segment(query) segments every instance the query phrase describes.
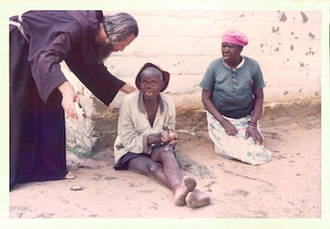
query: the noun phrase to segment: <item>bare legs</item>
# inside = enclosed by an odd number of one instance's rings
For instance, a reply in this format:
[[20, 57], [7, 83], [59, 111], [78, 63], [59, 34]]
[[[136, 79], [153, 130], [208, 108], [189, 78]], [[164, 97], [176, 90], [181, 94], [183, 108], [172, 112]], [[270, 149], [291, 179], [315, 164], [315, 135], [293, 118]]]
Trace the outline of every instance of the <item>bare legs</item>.
[[204, 193], [196, 189], [194, 189], [194, 190], [188, 193], [185, 199], [186, 203], [188, 207], [201, 207], [209, 204], [210, 202], [210, 197]]
[[204, 206], [210, 203], [210, 198], [205, 194], [195, 189], [196, 185], [196, 182], [193, 178], [186, 176], [182, 179], [180, 170], [173, 152], [172, 150], [165, 150], [165, 146], [154, 150], [150, 158], [141, 156], [136, 158], [131, 159], [128, 163], [128, 169], [137, 172], [141, 173], [150, 177], [173, 191], [173, 201], [176, 206], [181, 206], [187, 203], [189, 207], [199, 207]]
[[160, 164], [153, 161], [149, 158], [141, 156], [142, 157], [138, 157], [131, 159], [128, 163], [128, 169], [135, 172], [141, 173], [148, 176], [152, 178], [161, 184], [170, 189], [172, 189], [171, 185], [168, 180], [163, 170], [163, 166]]
[[193, 191], [197, 185], [195, 180], [193, 178], [186, 176], [185, 176], [179, 184], [174, 186], [173, 189], [173, 200], [175, 205], [177, 206], [181, 206], [185, 204], [186, 202], [186, 200], [185, 200], [189, 192]]

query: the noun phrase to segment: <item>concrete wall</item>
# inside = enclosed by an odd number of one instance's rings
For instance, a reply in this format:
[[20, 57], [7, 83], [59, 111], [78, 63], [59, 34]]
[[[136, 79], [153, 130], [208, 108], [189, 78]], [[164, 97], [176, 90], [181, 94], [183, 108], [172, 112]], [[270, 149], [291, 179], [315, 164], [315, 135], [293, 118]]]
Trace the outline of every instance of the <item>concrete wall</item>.
[[140, 27], [140, 36], [122, 53], [114, 54], [106, 63], [112, 73], [130, 82], [134, 82], [134, 78], [140, 67], [148, 60], [158, 64], [172, 74], [171, 82], [167, 92], [177, 94], [178, 105], [184, 107], [187, 92], [191, 98], [193, 92], [197, 92], [196, 99], [200, 94], [199, 84], [207, 67], [212, 60], [221, 56], [221, 34], [229, 28], [236, 28], [242, 30], [249, 39], [249, 45], [244, 48], [242, 54], [256, 59], [260, 64], [263, 71], [266, 84], [265, 93], [266, 101], [273, 102], [290, 101], [297, 98], [307, 98], [318, 96], [320, 91], [321, 68], [320, 35], [321, 12], [317, 11], [226, 11], [220, 11], [194, 12], [188, 11], [168, 12], [159, 11], [155, 12], [130, 12], [136, 17]]
[[[127, 82], [134, 84], [135, 76], [145, 62], [153, 62], [171, 73], [171, 80], [168, 88], [165, 93], [172, 97], [176, 105], [179, 119], [181, 114], [190, 113], [192, 118], [202, 116], [197, 112], [203, 112], [203, 107], [201, 101], [201, 90], [199, 84], [207, 68], [211, 61], [221, 56], [221, 36], [224, 31], [235, 28], [244, 32], [249, 39], [249, 43], [241, 53], [257, 60], [261, 66], [266, 86], [264, 90], [265, 98], [265, 111], [269, 112], [274, 107], [285, 104], [299, 104], [303, 107], [307, 103], [317, 107], [320, 105], [321, 93], [321, 11], [284, 11], [265, 11], [126, 11], [134, 16], [138, 22], [140, 33], [137, 39], [121, 53], [114, 53], [105, 63], [111, 73]], [[67, 76], [81, 94], [82, 102], [85, 106], [88, 118], [83, 121], [76, 121], [68, 120], [68, 140], [89, 150], [97, 151], [112, 144], [116, 133], [118, 106], [124, 94], [120, 92], [109, 108], [104, 106], [86, 89], [79, 84], [67, 69], [63, 66]], [[116, 12], [103, 11], [108, 15]], [[189, 125], [188, 121], [183, 125]]]

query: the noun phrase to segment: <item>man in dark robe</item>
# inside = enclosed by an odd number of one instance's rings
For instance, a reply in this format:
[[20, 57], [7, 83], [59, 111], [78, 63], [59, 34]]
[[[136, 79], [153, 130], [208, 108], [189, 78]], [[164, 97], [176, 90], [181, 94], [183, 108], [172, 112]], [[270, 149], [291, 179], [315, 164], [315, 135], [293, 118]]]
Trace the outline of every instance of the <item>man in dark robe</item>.
[[69, 68], [92, 93], [106, 105], [110, 104], [119, 90], [128, 93], [133, 92], [135, 88], [112, 75], [103, 64], [103, 60], [109, 56], [111, 52], [122, 51], [138, 36], [138, 26], [136, 21], [131, 15], [124, 13], [106, 16], [100, 11], [29, 11], [20, 16], [10, 17], [10, 190], [18, 183], [37, 181], [56, 180], [66, 178], [73, 178], [72, 174], [68, 173], [66, 166], [65, 112], [72, 118], [78, 118], [75, 108], [74, 103], [79, 101], [79, 97], [60, 69], [60, 62], [65, 61]]

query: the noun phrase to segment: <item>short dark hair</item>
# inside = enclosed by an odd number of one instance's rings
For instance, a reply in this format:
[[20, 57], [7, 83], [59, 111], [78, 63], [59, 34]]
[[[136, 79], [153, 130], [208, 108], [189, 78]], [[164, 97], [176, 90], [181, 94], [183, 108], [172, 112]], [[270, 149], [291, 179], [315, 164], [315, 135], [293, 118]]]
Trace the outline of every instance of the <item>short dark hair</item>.
[[163, 73], [158, 69], [154, 67], [150, 66], [151, 67], [148, 67], [142, 70], [144, 71], [141, 72], [141, 76], [144, 72], [154, 72], [156, 77], [161, 81], [163, 81]]

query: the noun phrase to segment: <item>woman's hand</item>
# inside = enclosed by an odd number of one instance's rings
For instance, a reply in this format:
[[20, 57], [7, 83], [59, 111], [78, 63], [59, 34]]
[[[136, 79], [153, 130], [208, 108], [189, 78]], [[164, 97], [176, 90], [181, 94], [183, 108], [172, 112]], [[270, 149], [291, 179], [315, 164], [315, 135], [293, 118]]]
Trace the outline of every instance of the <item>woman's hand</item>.
[[229, 121], [225, 119], [223, 119], [225, 120], [221, 122], [221, 124], [225, 130], [228, 135], [236, 135], [236, 134], [238, 131], [238, 129]]
[[77, 113], [75, 109], [74, 103], [80, 101], [79, 98], [78, 94], [75, 92], [73, 86], [67, 81], [58, 86], [58, 90], [61, 92], [62, 96], [62, 102], [61, 104], [64, 110], [71, 118], [78, 119], [78, 117]]
[[261, 135], [256, 127], [253, 127], [249, 125], [246, 130], [245, 135], [245, 139], [250, 138], [248, 137], [252, 137], [255, 144], [257, 144], [258, 141], [260, 146], [263, 142], [263, 139]]
[[212, 91], [208, 91], [204, 90], [202, 92], [202, 101], [204, 106], [206, 110], [212, 114], [220, 123], [225, 130], [228, 135], [236, 135], [236, 134], [238, 131], [238, 129], [230, 122], [221, 115], [218, 111], [213, 103], [212, 98]]

